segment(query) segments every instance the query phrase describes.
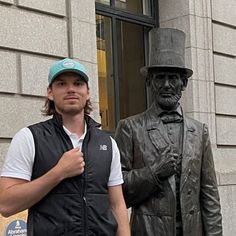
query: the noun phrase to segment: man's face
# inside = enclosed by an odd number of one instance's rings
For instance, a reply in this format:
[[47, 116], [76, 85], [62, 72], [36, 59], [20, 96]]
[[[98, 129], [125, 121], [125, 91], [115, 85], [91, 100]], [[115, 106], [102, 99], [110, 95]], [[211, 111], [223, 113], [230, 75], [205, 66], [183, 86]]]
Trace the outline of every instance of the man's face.
[[184, 90], [187, 85], [187, 79], [185, 79], [181, 78], [180, 74], [175, 72], [157, 72], [153, 71], [151, 75], [151, 85], [154, 93], [155, 101], [162, 109], [169, 110], [175, 109], [182, 95], [182, 91]]
[[49, 94], [47, 95], [49, 100], [54, 101], [56, 110], [61, 114], [74, 115], [78, 114], [84, 111], [84, 108], [86, 103], [89, 98], [89, 90], [88, 86], [84, 80], [78, 75], [74, 73], [64, 73], [60, 75], [59, 75], [48, 89], [47, 93]]

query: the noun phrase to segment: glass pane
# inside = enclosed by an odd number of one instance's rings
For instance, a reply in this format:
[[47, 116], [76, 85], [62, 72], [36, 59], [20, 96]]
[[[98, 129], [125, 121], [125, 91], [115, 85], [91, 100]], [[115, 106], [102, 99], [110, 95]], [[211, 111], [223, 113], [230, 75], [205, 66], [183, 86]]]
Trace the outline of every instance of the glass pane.
[[96, 0], [96, 2], [101, 3], [106, 5], [110, 5], [110, 0]]
[[126, 11], [136, 14], [151, 15], [151, 1], [149, 0], [115, 0], [115, 7], [119, 8]]
[[117, 21], [118, 37], [118, 51], [119, 69], [120, 97], [120, 102], [119, 100], [120, 108], [120, 119], [142, 112], [146, 109], [146, 101], [145, 80], [140, 73], [140, 69], [144, 64], [144, 30], [143, 26], [138, 25], [122, 21]]
[[113, 70], [112, 47], [111, 23], [111, 19], [100, 15], [96, 15], [96, 23], [97, 31], [96, 29], [97, 39], [97, 53], [98, 65], [99, 87], [99, 99], [100, 111], [102, 127], [107, 130], [114, 131], [115, 129], [115, 105], [114, 87]]

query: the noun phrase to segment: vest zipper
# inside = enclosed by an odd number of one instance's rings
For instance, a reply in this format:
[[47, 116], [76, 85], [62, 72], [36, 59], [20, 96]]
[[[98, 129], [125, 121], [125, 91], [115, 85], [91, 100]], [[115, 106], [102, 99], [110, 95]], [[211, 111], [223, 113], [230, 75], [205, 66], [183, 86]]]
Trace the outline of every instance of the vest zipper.
[[86, 188], [87, 188], [86, 184], [87, 178], [86, 163], [86, 159], [88, 156], [87, 152], [87, 148], [89, 137], [89, 130], [87, 130], [87, 134], [85, 136], [82, 147], [82, 151], [84, 155], [85, 166], [83, 176], [82, 196], [83, 204], [82, 209], [83, 207], [83, 228], [84, 234], [82, 235], [86, 236], [88, 234], [87, 225], [87, 219], [88, 221], [87, 213], [87, 209]]
[[83, 194], [83, 211], [84, 215], [83, 219], [84, 223], [83, 226], [84, 224], [84, 235], [86, 236], [87, 234], [87, 201], [85, 196]]
[[87, 234], [87, 207], [86, 190], [86, 174], [84, 169], [84, 171], [82, 181], [82, 196], [81, 194], [82, 201], [82, 221], [83, 221], [82, 225], [83, 235], [86, 236]]

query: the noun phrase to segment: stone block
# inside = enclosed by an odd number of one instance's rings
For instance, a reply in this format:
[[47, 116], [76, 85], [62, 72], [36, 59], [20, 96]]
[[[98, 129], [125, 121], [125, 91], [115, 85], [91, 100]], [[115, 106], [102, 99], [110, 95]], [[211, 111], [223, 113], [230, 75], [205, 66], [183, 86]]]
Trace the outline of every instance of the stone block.
[[59, 15], [65, 16], [66, 14], [66, 9], [65, 0], [49, 0], [51, 1], [45, 0], [36, 1], [34, 0], [18, 0], [18, 5], [24, 7], [28, 8], [33, 9], [39, 10], [43, 12], [47, 12]]
[[211, 18], [211, 0], [198, 1], [194, 0], [189, 0], [187, 4], [189, 5], [189, 14], [198, 16], [203, 17], [207, 17]]
[[47, 95], [48, 77], [49, 67], [57, 60], [41, 57], [23, 54], [21, 56], [21, 66], [22, 80], [21, 89], [22, 89], [21, 93], [24, 94], [30, 95], [45, 96]]
[[71, 14], [72, 18], [76, 18], [81, 21], [93, 24], [95, 24], [95, 1], [93, 0], [80, 1], [76, 0], [71, 0]]
[[63, 56], [67, 56], [68, 52], [67, 29], [67, 23], [65, 19], [61, 19], [57, 17], [49, 16], [32, 12], [22, 10], [14, 8], [0, 7], [0, 20], [1, 24], [0, 31], [0, 46], [9, 48], [22, 50], [51, 55]]
[[73, 56], [74, 58], [78, 58], [81, 60], [90, 62], [95, 63], [97, 63], [97, 59], [96, 55], [97, 51], [96, 42], [96, 28], [95, 24], [91, 24], [86, 22], [81, 22], [74, 18], [72, 20], [72, 40], [73, 38], [72, 45]]
[[236, 137], [235, 133], [236, 127], [236, 118], [232, 117], [222, 116], [216, 115], [216, 126], [217, 144], [219, 145], [223, 145], [228, 146], [226, 145], [232, 146], [236, 146]]
[[236, 235], [236, 226], [235, 228], [236, 222], [236, 200], [235, 195], [236, 197], [236, 185], [232, 185], [230, 186], [219, 186], [219, 191], [220, 195], [222, 212], [223, 220], [223, 235], [226, 236], [231, 236]]
[[45, 119], [41, 114], [40, 110], [41, 110], [44, 104], [44, 99], [34, 98], [30, 97], [14, 96], [3, 96], [3, 94], [0, 98], [0, 118], [1, 122], [0, 131], [0, 138], [12, 138], [17, 131], [22, 128], [29, 125], [40, 121], [44, 119]]
[[236, 8], [236, 1], [234, 0], [227, 0], [227, 3], [221, 0], [215, 0], [213, 1], [212, 2], [212, 19], [223, 23], [228, 24], [235, 26], [236, 26], [236, 12], [235, 14]]
[[236, 86], [236, 82], [235, 78], [236, 72], [236, 60], [235, 58], [231, 58], [218, 55], [214, 55], [214, 66], [215, 78], [215, 82], [217, 82], [223, 84], [232, 85]]
[[18, 88], [17, 83], [17, 63], [16, 54], [11, 52], [4, 51], [0, 51], [0, 59], [1, 63], [0, 72], [1, 77], [0, 82], [0, 92], [15, 93], [17, 93]]
[[219, 184], [222, 185], [236, 185], [236, 148], [226, 148], [220, 147], [219, 149], [218, 147], [214, 153], [215, 164], [217, 171], [219, 175]]
[[236, 34], [236, 30], [232, 28], [226, 26], [215, 24], [213, 22], [213, 42], [214, 48], [212, 49], [216, 52], [222, 53], [234, 56], [236, 56], [236, 46], [235, 42]]
[[200, 80], [191, 79], [190, 81], [189, 79], [188, 85], [186, 89], [183, 94], [183, 98], [184, 102], [183, 103], [186, 110], [186, 112], [202, 112], [213, 113], [215, 110], [215, 106], [214, 101], [215, 103], [214, 96], [214, 83], [210, 81], [206, 81]]
[[191, 31], [191, 35], [190, 42], [191, 47], [194, 47], [204, 49], [212, 50], [212, 36], [211, 27], [212, 23], [210, 18], [201, 17], [195, 16], [191, 16], [190, 14], [189, 19], [190, 23], [189, 28], [190, 26], [189, 31]]
[[3, 3], [14, 4], [14, 0], [0, 0], [0, 4], [2, 2]]
[[163, 21], [167, 21], [178, 18], [178, 17], [183, 16], [189, 15], [189, 7], [188, 0], [175, 1], [169, 0], [160, 0], [158, 1], [159, 9], [159, 20], [163, 22]]
[[2, 168], [2, 167], [5, 157], [6, 154], [9, 146], [9, 143], [0, 143], [0, 173]]
[[235, 104], [236, 98], [236, 89], [235, 87], [231, 87], [233, 88], [226, 86], [228, 87], [217, 85], [215, 86], [216, 100], [216, 113], [218, 114], [231, 115], [235, 115], [236, 117], [236, 108]]
[[194, 47], [193, 47], [186, 49], [186, 53], [191, 54], [190, 58], [186, 57], [186, 67], [190, 60], [192, 64], [193, 75], [192, 78], [195, 79], [206, 81], [214, 81], [213, 68], [212, 55], [212, 51], [209, 49], [202, 49]]

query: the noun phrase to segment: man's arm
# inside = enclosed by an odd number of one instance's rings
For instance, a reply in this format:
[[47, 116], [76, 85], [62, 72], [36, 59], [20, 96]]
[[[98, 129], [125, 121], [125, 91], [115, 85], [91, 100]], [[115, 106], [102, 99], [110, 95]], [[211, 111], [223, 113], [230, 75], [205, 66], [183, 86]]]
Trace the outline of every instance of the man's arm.
[[44, 175], [32, 181], [8, 177], [0, 177], [0, 214], [4, 216], [4, 217], [8, 217], [19, 212], [29, 208], [36, 203], [42, 199], [47, 193], [64, 179], [78, 175], [84, 172], [84, 167], [83, 154], [76, 148], [66, 152], [65, 152], [55, 167], [54, 167]]
[[109, 195], [110, 205], [115, 218], [118, 224], [117, 236], [130, 236], [130, 230], [129, 225], [128, 214], [127, 210], [123, 196], [122, 189], [121, 185], [116, 185], [118, 186], [113, 186], [109, 187]]
[[201, 185], [200, 200], [201, 204], [202, 216], [203, 223], [205, 235], [218, 236], [222, 236], [222, 220], [220, 202], [215, 171], [212, 152], [209, 137], [208, 130], [206, 126], [204, 126], [203, 143], [204, 146], [202, 163], [201, 180]]

